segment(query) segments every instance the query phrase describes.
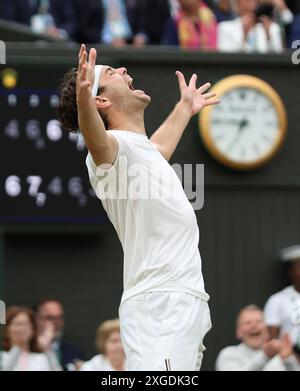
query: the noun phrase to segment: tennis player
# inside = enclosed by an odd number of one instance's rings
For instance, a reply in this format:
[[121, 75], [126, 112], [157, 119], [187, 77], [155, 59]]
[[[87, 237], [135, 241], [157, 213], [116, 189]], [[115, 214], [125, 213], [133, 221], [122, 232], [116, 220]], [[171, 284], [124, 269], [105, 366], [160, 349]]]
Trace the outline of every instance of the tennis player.
[[210, 312], [207, 304], [209, 297], [205, 290], [201, 268], [201, 259], [198, 247], [199, 233], [195, 213], [185, 194], [179, 178], [168, 162], [176, 148], [184, 131], [192, 117], [197, 114], [206, 106], [219, 103], [214, 94], [207, 92], [211, 85], [207, 83], [200, 87], [196, 87], [197, 75], [193, 75], [187, 85], [183, 74], [177, 70], [181, 98], [167, 119], [149, 139], [146, 133], [143, 114], [152, 99], [146, 93], [133, 87], [133, 81], [124, 67], [115, 69], [109, 66], [96, 65], [97, 52], [92, 48], [89, 53], [83, 44], [79, 53], [79, 67], [66, 74], [61, 93], [59, 116], [64, 127], [70, 131], [81, 130], [88, 152], [86, 163], [91, 184], [116, 230], [124, 251], [124, 289], [119, 310], [122, 342], [125, 350], [128, 370], [175, 370], [187, 371], [200, 369], [204, 350], [203, 339], [211, 327]]

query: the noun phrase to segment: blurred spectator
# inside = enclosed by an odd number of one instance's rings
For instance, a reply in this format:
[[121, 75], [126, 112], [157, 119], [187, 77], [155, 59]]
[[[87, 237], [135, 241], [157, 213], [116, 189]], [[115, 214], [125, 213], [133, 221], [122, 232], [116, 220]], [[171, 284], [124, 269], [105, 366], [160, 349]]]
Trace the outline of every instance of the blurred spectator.
[[284, 333], [288, 333], [294, 345], [296, 345], [300, 348], [300, 245], [284, 248], [281, 253], [281, 258], [286, 265], [289, 278], [292, 284], [279, 292], [271, 296], [268, 300], [265, 307], [265, 317], [271, 337], [276, 338]]
[[4, 19], [11, 22], [22, 23], [20, 24], [30, 25], [31, 10], [30, 9], [30, 0], [0, 0], [0, 19]]
[[51, 349], [51, 341], [49, 333], [40, 340], [38, 339], [36, 324], [34, 314], [30, 309], [23, 307], [11, 307], [7, 309], [6, 324], [4, 327], [4, 333], [3, 344], [4, 352], [2, 352], [0, 358], [1, 370], [6, 371], [49, 371], [62, 370], [57, 360], [55, 355]]
[[102, 40], [104, 44], [111, 45], [117, 47], [121, 47], [127, 45], [127, 41], [133, 38], [132, 30], [127, 16], [127, 12], [125, 0], [102, 0], [103, 5], [104, 9], [104, 24], [102, 32]]
[[215, 0], [214, 12], [218, 22], [221, 22], [231, 20], [235, 18], [236, 14], [235, 12], [236, 8], [236, 0]]
[[267, 328], [263, 318], [263, 313], [261, 309], [255, 305], [250, 305], [243, 308], [240, 312], [237, 318], [236, 336], [241, 342], [239, 345], [226, 347], [218, 355], [216, 363], [216, 370], [223, 371], [250, 371], [277, 370], [279, 365], [287, 370], [295, 370], [298, 364], [296, 359], [293, 354], [289, 340], [287, 335], [281, 340], [275, 339], [269, 340]]
[[288, 7], [286, 1], [284, 0], [260, 0], [261, 2], [261, 6], [267, 9], [269, 8], [271, 13], [274, 20], [281, 28], [282, 37], [284, 37], [285, 45], [286, 47], [287, 45], [287, 35], [290, 27], [294, 19], [293, 13], [291, 11]]
[[299, 0], [285, 0], [286, 3], [288, 8], [290, 9], [294, 16], [295, 15], [300, 14], [300, 4]]
[[300, 40], [300, 0], [286, 0], [286, 3], [289, 9], [290, 9], [294, 16], [293, 22], [292, 23], [287, 29], [288, 47], [290, 48], [292, 47], [292, 43], [297, 40]]
[[60, 0], [49, 0], [48, 6], [49, 8], [49, 12], [53, 18], [54, 24], [53, 35], [57, 34], [59, 36], [66, 39], [73, 39], [75, 32], [76, 28], [76, 24], [74, 8], [74, 0], [64, 0], [63, 2]]
[[70, 1], [64, 1], [63, 6], [60, 2], [60, 7], [57, 3], [57, 0], [30, 0], [30, 6], [32, 15], [30, 21], [31, 27], [33, 31], [38, 34], [47, 34], [52, 36], [56, 38], [68, 39], [70, 34], [65, 30], [72, 21], [73, 16], [72, 11], [72, 7]]
[[133, 42], [134, 46], [143, 46], [147, 44], [154, 45], [161, 44], [166, 23], [170, 17], [172, 12], [175, 14], [178, 9], [178, 0], [126, 0], [127, 8], [127, 13], [132, 29], [134, 35]]
[[59, 38], [67, 39], [69, 35], [72, 35], [74, 27], [74, 16], [72, 12], [72, 0], [65, 0], [63, 5], [58, 3], [58, 0], [10, 0], [8, 1], [0, 0], [0, 18], [10, 21], [27, 25], [32, 28], [33, 32], [47, 34]]
[[289, 9], [285, 0], [260, 0], [261, 5], [264, 7], [271, 8], [272, 10], [274, 19], [280, 24], [284, 24], [285, 25], [290, 24], [293, 20], [293, 14], [290, 9]]
[[266, 371], [300, 371], [300, 356], [298, 355], [296, 350], [293, 350], [293, 346], [288, 334], [285, 334], [282, 339], [281, 344], [280, 354], [270, 361], [265, 368]]
[[[101, 0], [67, 0], [72, 3], [74, 11], [74, 22], [75, 24], [74, 33], [69, 37], [76, 42], [83, 43], [101, 43], [101, 32], [103, 28], [104, 18], [104, 10], [103, 5]], [[55, 0], [61, 4], [62, 2], [58, 0]]]
[[135, 46], [139, 47], [143, 47], [147, 44], [148, 38], [144, 30], [143, 21], [143, 0], [125, 0], [127, 16], [132, 32], [132, 38], [128, 41]]
[[294, 354], [296, 358], [298, 363], [297, 370], [300, 371], [300, 345], [296, 345], [295, 347], [294, 345]]
[[81, 361], [84, 361], [84, 357], [82, 351], [75, 346], [63, 340], [64, 324], [64, 312], [62, 304], [56, 300], [49, 300], [49, 299], [40, 302], [36, 307], [39, 337], [42, 338], [50, 332], [48, 331], [54, 328], [54, 332], [52, 336], [51, 344], [52, 348], [56, 355], [64, 370], [75, 370]]
[[231, 21], [223, 22], [218, 25], [218, 50], [225, 52], [237, 52], [241, 51], [262, 53], [271, 52], [281, 52], [283, 48], [281, 30], [279, 25], [273, 21], [268, 9], [259, 7], [259, 0], [237, 0], [237, 5], [238, 17]]
[[[32, 21], [32, 29], [37, 32], [43, 32], [38, 30], [44, 26], [45, 31], [44, 32], [54, 36], [72, 40], [76, 42], [95, 43], [101, 43], [101, 32], [103, 27], [104, 15], [103, 5], [101, 0], [64, 0], [63, 2], [60, 0], [30, 0], [33, 14]], [[33, 7], [33, 3], [35, 3], [35, 7]]]
[[166, 24], [172, 15], [173, 18], [178, 14], [179, 6], [179, 0], [139, 0], [139, 4], [141, 5], [141, 18], [140, 22], [141, 28], [144, 32], [147, 38], [147, 43], [151, 45], [157, 45], [161, 44], [164, 38], [165, 28]]
[[34, 32], [49, 34], [55, 37], [72, 40], [76, 42], [95, 43], [100, 43], [104, 15], [102, 0], [66, 0], [62, 1], [58, 0], [0, 0], [0, 17], [6, 20], [24, 24], [31, 26]]
[[125, 370], [125, 357], [121, 341], [120, 332], [120, 327], [119, 320], [115, 319], [116, 320], [109, 320], [102, 323], [98, 328], [96, 334], [96, 344], [97, 350], [101, 353], [94, 357], [89, 361], [83, 363], [80, 369], [82, 371], [121, 371]]
[[171, 18], [166, 24], [165, 41], [166, 45], [176, 45], [185, 48], [195, 49], [200, 48], [204, 50], [214, 50], [216, 47], [216, 20], [214, 15], [210, 8], [207, 7], [202, 0], [179, 0], [180, 8], [178, 13], [175, 18]]

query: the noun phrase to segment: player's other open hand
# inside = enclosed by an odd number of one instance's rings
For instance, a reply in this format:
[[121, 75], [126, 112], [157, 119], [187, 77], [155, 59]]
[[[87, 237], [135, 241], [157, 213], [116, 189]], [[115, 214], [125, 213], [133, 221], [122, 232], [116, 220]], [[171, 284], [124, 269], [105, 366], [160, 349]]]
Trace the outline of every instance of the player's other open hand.
[[206, 91], [211, 87], [211, 83], [206, 83], [200, 87], [198, 89], [196, 85], [197, 79], [197, 75], [193, 74], [190, 80], [188, 86], [184, 76], [180, 71], [175, 71], [178, 78], [179, 85], [181, 96], [180, 101], [187, 107], [190, 112], [191, 116], [198, 114], [204, 107], [211, 105], [215, 105], [221, 102], [216, 97], [216, 93], [207, 93]]

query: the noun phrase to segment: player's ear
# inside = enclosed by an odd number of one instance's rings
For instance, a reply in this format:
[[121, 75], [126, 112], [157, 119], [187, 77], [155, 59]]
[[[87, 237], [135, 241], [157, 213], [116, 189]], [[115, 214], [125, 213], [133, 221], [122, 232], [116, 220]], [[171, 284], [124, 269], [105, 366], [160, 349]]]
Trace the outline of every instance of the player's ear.
[[96, 96], [95, 99], [96, 106], [98, 110], [101, 109], [106, 109], [110, 107], [112, 103], [111, 102], [109, 99], [103, 96]]

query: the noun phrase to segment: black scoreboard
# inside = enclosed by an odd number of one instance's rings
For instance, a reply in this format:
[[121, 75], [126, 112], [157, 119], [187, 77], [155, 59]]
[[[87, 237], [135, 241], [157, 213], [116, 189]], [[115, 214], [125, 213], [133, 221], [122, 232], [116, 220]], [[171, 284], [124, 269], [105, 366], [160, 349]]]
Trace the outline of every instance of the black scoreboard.
[[1, 66], [0, 71], [0, 224], [32, 222], [79, 223], [104, 223], [108, 221], [100, 202], [96, 197], [90, 185], [85, 162], [87, 152], [81, 135], [69, 134], [62, 129], [57, 119], [56, 112], [59, 100], [58, 93], [58, 86], [67, 67], [60, 67], [40, 66], [36, 64], [23, 66]]

